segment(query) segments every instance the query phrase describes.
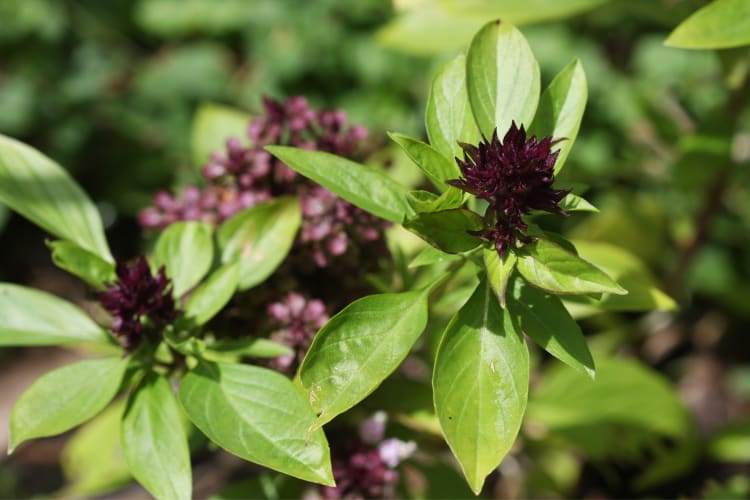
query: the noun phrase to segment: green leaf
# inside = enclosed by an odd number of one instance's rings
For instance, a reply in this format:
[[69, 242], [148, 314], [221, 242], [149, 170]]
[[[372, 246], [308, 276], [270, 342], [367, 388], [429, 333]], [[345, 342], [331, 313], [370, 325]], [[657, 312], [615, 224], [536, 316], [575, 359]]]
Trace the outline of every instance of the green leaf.
[[301, 214], [298, 199], [283, 195], [270, 202], [255, 206], [239, 212], [220, 226], [217, 233], [217, 237], [223, 263], [228, 263], [236, 260], [240, 261], [239, 281], [238, 290], [246, 290], [260, 284], [272, 274], [288, 255], [301, 222]]
[[429, 212], [433, 212], [460, 207], [463, 203], [463, 191], [452, 187], [439, 195], [423, 190], [415, 190], [407, 192], [407, 201], [416, 213]]
[[562, 209], [568, 212], [599, 212], [598, 208], [593, 205], [583, 198], [574, 194], [569, 193], [560, 201], [559, 206]]
[[611, 279], [606, 273], [585, 260], [555, 244], [548, 240], [539, 238], [535, 243], [525, 246], [517, 251], [518, 259], [517, 268], [522, 276], [535, 286], [550, 293], [567, 294], [590, 294], [603, 293], [626, 294], [628, 292]]
[[483, 259], [489, 282], [502, 308], [506, 308], [506, 292], [511, 275], [517, 263], [517, 258], [515, 254], [511, 252], [506, 252], [502, 260], [494, 247], [486, 248], [483, 249]]
[[480, 491], [485, 477], [498, 466], [513, 444], [519, 431], [527, 401], [529, 377], [529, 355], [523, 336], [516, 329], [507, 311], [500, 307], [487, 280], [483, 278], [471, 297], [448, 324], [438, 348], [433, 375], [433, 387], [435, 408], [447, 442], [458, 460], [471, 488], [477, 495]]
[[104, 260], [100, 257], [82, 248], [75, 243], [63, 240], [48, 241], [47, 244], [51, 251], [52, 260], [56, 266], [82, 279], [90, 285], [98, 289], [104, 289], [105, 285], [116, 281], [115, 267], [112, 263]]
[[211, 152], [224, 152], [226, 140], [233, 136], [247, 144], [247, 128], [251, 120], [250, 115], [232, 108], [212, 103], [204, 103], [198, 109], [192, 123], [191, 143], [193, 160], [196, 166], [203, 166], [209, 161]]
[[528, 24], [568, 18], [587, 11], [606, 3], [611, 0], [567, 0], [563, 2], [556, 0], [493, 0], [489, 2], [485, 0], [439, 0], [440, 5], [445, 9], [447, 13], [454, 16], [458, 15], [489, 18], [494, 17], [500, 18], [516, 24]]
[[745, 0], [715, 0], [697, 11], [680, 24], [669, 36], [665, 42], [668, 46], [693, 49], [714, 49], [736, 47], [750, 44], [750, 4]]
[[289, 379], [269, 369], [248, 365], [213, 363], [201, 363], [184, 377], [180, 389], [180, 399], [190, 419], [210, 439], [226, 450], [244, 459], [304, 480], [332, 486], [334, 482], [330, 462], [330, 454], [325, 436], [321, 429], [311, 430], [315, 423], [315, 416], [305, 398]]
[[185, 305], [185, 315], [194, 320], [197, 325], [204, 324], [216, 315], [229, 301], [236, 291], [240, 275], [240, 263], [236, 261], [224, 265], [218, 269], [203, 283], [195, 289], [188, 299]]
[[744, 421], [734, 422], [721, 429], [711, 440], [708, 449], [711, 456], [715, 459], [725, 462], [750, 462], [750, 421], [746, 420]]
[[82, 248], [91, 252], [108, 262], [114, 262], [106, 241], [99, 212], [88, 197], [75, 182], [68, 172], [50, 159], [31, 147], [7, 136], [0, 134], [0, 200], [21, 215], [50, 233], [61, 238], [75, 243]]
[[120, 424], [125, 407], [125, 400], [118, 400], [84, 425], [67, 441], [62, 451], [60, 461], [66, 480], [66, 485], [59, 496], [65, 498], [80, 498], [101, 495], [119, 489], [130, 481], [132, 477], [125, 462], [120, 445]]
[[556, 140], [562, 139], [556, 149], [560, 151], [553, 170], [557, 173], [563, 166], [577, 136], [587, 101], [587, 88], [586, 77], [581, 62], [576, 58], [555, 77], [541, 96], [541, 100], [529, 132], [539, 137], [551, 136]]
[[205, 275], [210, 269], [213, 256], [213, 244], [210, 225], [196, 221], [182, 221], [170, 225], [161, 234], [156, 243], [151, 261], [151, 269], [155, 271], [165, 265], [167, 276], [171, 278], [173, 286], [173, 295], [178, 298], [195, 286]]
[[46, 292], [7, 283], [0, 283], [0, 346], [54, 345], [75, 342], [86, 342], [111, 343], [111, 338], [81, 310], [72, 304]]
[[400, 224], [406, 216], [413, 213], [406, 200], [407, 188], [392, 179], [378, 169], [364, 165], [327, 153], [280, 146], [267, 146], [267, 150], [299, 173], [309, 178], [358, 207], [388, 221]]
[[152, 372], [146, 375], [130, 395], [121, 426], [121, 445], [129, 468], [136, 480], [142, 485], [156, 498], [190, 499], [192, 492], [192, 477], [189, 451], [186, 432], [182, 420], [181, 410], [169, 381], [166, 377]]
[[459, 142], [477, 145], [480, 139], [480, 135], [469, 104], [466, 86], [466, 56], [460, 54], [441, 68], [433, 79], [426, 107], [425, 124], [430, 143], [438, 151], [451, 160], [455, 157], [462, 157], [462, 151]]
[[469, 251], [479, 246], [483, 242], [475, 235], [469, 234], [470, 231], [481, 231], [484, 227], [484, 222], [481, 216], [467, 209], [450, 209], [441, 211], [419, 213], [413, 217], [407, 219], [403, 224], [405, 228], [419, 236], [433, 246], [447, 253], [460, 253]]
[[112, 400], [119, 388], [129, 359], [119, 357], [81, 361], [58, 368], [40, 377], [21, 395], [13, 407], [10, 419], [10, 436], [9, 453], [22, 443], [30, 439], [60, 434], [86, 421], [98, 413]]
[[447, 180], [457, 179], [462, 176], [460, 170], [456, 162], [445, 156], [429, 145], [423, 142], [408, 136], [391, 132], [387, 135], [400, 146], [414, 163], [422, 170], [427, 177], [440, 192], [455, 188], [446, 183]]
[[477, 33], [472, 41], [467, 57], [467, 85], [469, 101], [476, 121], [481, 132], [486, 138], [490, 138], [497, 127], [498, 136], [502, 138], [514, 119], [518, 126], [523, 125], [528, 126], [533, 118], [539, 101], [540, 85], [540, 72], [538, 64], [523, 35], [511, 24], [497, 20], [487, 24]]
[[290, 355], [294, 352], [291, 348], [283, 344], [262, 338], [248, 338], [244, 339], [223, 340], [215, 342], [207, 346], [207, 350], [223, 354], [262, 358], [273, 358], [286, 355]]
[[594, 362], [582, 332], [576, 321], [572, 318], [558, 297], [553, 295], [547, 294], [516, 277], [513, 281], [512, 292], [508, 302], [508, 308], [510, 312], [517, 320], [522, 331], [548, 352], [571, 367], [593, 378], [595, 375]]
[[426, 246], [409, 264], [408, 268], [414, 268], [426, 266], [434, 264], [443, 263], [460, 260], [464, 257], [459, 255], [446, 253], [432, 246]]
[[629, 294], [621, 295], [604, 294], [598, 299], [586, 297], [575, 297], [575, 301], [584, 302], [600, 309], [625, 311], [673, 310], [677, 308], [676, 302], [659, 288], [659, 284], [642, 261], [627, 251], [614, 245], [605, 243], [576, 240], [575, 245], [580, 256], [603, 270], [620, 284]]
[[323, 425], [361, 401], [378, 387], [383, 380], [395, 370], [406, 357], [416, 341], [426, 327], [428, 315], [428, 297], [433, 285], [425, 289], [399, 293], [380, 294], [367, 296], [353, 302], [338, 313], [317, 333], [300, 369], [300, 380], [314, 410], [320, 414], [316, 426]]

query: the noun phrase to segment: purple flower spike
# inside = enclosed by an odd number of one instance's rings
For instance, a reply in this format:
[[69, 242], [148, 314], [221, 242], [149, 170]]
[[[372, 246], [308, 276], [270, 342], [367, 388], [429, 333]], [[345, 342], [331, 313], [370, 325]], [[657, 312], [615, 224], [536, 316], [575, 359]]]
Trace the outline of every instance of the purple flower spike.
[[519, 129], [513, 121], [501, 143], [495, 130], [490, 141], [485, 139], [477, 145], [461, 144], [464, 154], [463, 160], [455, 158], [464, 178], [448, 181], [448, 183], [487, 201], [496, 221], [494, 227], [477, 234], [486, 241], [492, 242], [501, 257], [519, 241], [528, 241], [524, 233], [528, 228], [521, 218], [535, 209], [562, 215], [568, 215], [558, 204], [570, 191], [553, 189], [554, 168], [559, 152], [550, 150], [556, 142], [550, 136], [539, 140], [534, 136], [528, 138], [523, 125]]
[[106, 290], [98, 294], [101, 305], [114, 317], [111, 329], [126, 350], [131, 351], [138, 345], [149, 327], [160, 328], [171, 322], [177, 317], [178, 311], [171, 293], [171, 281], [167, 278], [163, 266], [154, 277], [144, 256], [128, 264], [118, 262], [116, 269], [117, 281], [109, 286]]

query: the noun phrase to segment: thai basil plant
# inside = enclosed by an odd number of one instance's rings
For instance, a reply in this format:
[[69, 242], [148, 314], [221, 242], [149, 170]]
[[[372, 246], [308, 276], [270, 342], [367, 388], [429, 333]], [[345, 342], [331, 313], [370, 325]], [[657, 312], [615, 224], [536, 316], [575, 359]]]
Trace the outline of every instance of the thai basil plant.
[[[192, 493], [191, 452], [203, 436], [240, 458], [320, 486], [321, 496], [393, 496], [397, 464], [413, 451], [413, 444], [384, 439], [382, 418], [362, 420], [359, 437], [339, 439], [341, 428], [324, 435], [323, 426], [359, 404], [403, 363], [434, 316], [434, 304], [447, 297], [456, 281], [463, 280], [454, 314], [441, 333], [431, 369], [435, 412], [443, 434], [475, 494], [511, 448], [520, 430], [528, 398], [530, 363], [526, 336], [571, 368], [594, 378], [595, 366], [581, 329], [568, 311], [576, 307], [605, 307], [627, 292], [609, 274], [580, 256], [575, 244], [547, 228], [550, 218], [597, 210], [583, 198], [555, 182], [578, 133], [586, 101], [586, 81], [580, 62], [572, 61], [542, 92], [538, 65], [523, 36], [512, 25], [497, 21], [480, 29], [467, 52], [446, 64], [433, 80], [425, 118], [429, 144], [398, 134], [390, 135], [431, 183], [433, 190], [412, 189], [367, 162], [373, 147], [362, 127], [349, 127], [340, 111], [316, 112], [302, 98], [264, 102], [264, 115], [251, 121], [244, 138], [234, 136], [247, 125], [248, 117], [235, 112], [228, 129], [209, 118], [198, 138], [204, 186], [189, 186], [180, 193], [159, 192], [138, 219], [156, 237], [151, 253], [126, 262], [112, 257], [96, 207], [63, 169], [31, 147], [0, 136], [0, 200], [57, 238], [49, 243], [54, 263], [85, 281], [93, 290], [89, 312], [50, 294], [13, 284], [0, 284], [0, 346], [80, 345], [99, 358], [73, 363], [42, 376], [17, 401], [12, 414], [10, 452], [27, 440], [63, 433], [97, 416], [118, 410], [120, 444], [130, 473], [157, 498], [189, 498]], [[387, 279], [385, 231], [399, 225], [427, 242], [408, 267], [396, 262], [398, 280]], [[226, 140], [226, 151], [206, 154]]]
[[[593, 377], [596, 369], [582, 333], [560, 298], [566, 296], [587, 296], [592, 303], [607, 295], [628, 293], [605, 272], [576, 254], [575, 246], [560, 235], [544, 229], [544, 214], [562, 216], [594, 208], [578, 195], [554, 185], [555, 174], [560, 171], [577, 135], [586, 101], [586, 84], [582, 66], [575, 60], [561, 71], [540, 96], [540, 68], [523, 36], [512, 25], [498, 21], [481, 28], [467, 52], [445, 65], [434, 79], [426, 111], [426, 126], [430, 144], [398, 134], [391, 135], [431, 182], [435, 191], [409, 190], [379, 171], [327, 153], [275, 146], [267, 149], [294, 169], [368, 212], [405, 227], [431, 245], [416, 257], [413, 266], [452, 261], [444, 279], [449, 280], [459, 266], [474, 266], [478, 273], [476, 287], [442, 332], [432, 369], [434, 408], [444, 435], [473, 491], [479, 494], [486, 476], [500, 464], [518, 436], [527, 402], [530, 369], [526, 335], [564, 363]], [[431, 294], [439, 293], [438, 282], [402, 293], [371, 295], [358, 300], [334, 316], [317, 334], [301, 366], [298, 379], [317, 415], [315, 430], [359, 403], [401, 364], [426, 327]]]

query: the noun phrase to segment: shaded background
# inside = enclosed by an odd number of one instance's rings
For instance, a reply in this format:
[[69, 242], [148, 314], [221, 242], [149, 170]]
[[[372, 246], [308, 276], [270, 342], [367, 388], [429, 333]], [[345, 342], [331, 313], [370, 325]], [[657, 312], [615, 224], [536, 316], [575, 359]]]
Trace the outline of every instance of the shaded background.
[[[559, 183], [589, 186], [586, 195], [602, 212], [593, 216], [572, 218], [561, 228], [569, 237], [616, 244], [639, 256], [680, 306], [678, 310], [646, 314], [608, 313], [582, 318], [593, 350], [631, 356], [662, 374], [690, 412], [689, 451], [650, 431], [609, 426], [606, 420], [542, 437], [526, 428], [526, 445], [505, 464], [490, 496], [522, 496], [747, 495], [750, 491], [750, 355], [747, 338], [750, 324], [750, 174], [750, 114], [746, 77], [750, 56], [747, 48], [719, 51], [688, 51], [663, 46], [667, 33], [704, 2], [685, 0], [605, 0], [566, 19], [530, 6], [502, 14], [520, 25], [541, 65], [544, 85], [575, 56], [582, 59], [589, 83], [589, 103], [579, 135]], [[421, 1], [347, 0], [173, 0], [107, 1], [1, 0], [0, 9], [0, 131], [27, 142], [67, 167], [101, 209], [115, 256], [128, 259], [139, 252], [139, 230], [134, 217], [158, 188], [195, 182], [201, 177], [190, 159], [191, 120], [198, 105], [209, 100], [258, 113], [262, 96], [305, 95], [315, 107], [344, 107], [353, 123], [363, 123], [386, 145], [386, 129], [423, 136], [423, 112], [430, 80], [438, 66], [466, 47], [474, 31], [495, 14], [481, 2]], [[16, 216], [0, 210], [0, 280], [23, 283], [78, 301], [87, 297], [82, 286], [51, 265], [42, 232]], [[0, 464], [0, 496], [12, 497], [57, 491], [66, 479], [56, 463], [65, 438], [36, 442]], [[70, 359], [65, 351], [5, 349], [0, 350], [1, 417], [34, 376]], [[678, 463], [681, 456], [688, 465], [643, 489], [633, 480], [655, 464]], [[610, 396], [640, 413], [661, 410], [642, 406], [645, 397], [635, 385]], [[604, 399], [579, 403], [603, 406], [616, 403]], [[668, 451], [660, 458], [656, 440]]]

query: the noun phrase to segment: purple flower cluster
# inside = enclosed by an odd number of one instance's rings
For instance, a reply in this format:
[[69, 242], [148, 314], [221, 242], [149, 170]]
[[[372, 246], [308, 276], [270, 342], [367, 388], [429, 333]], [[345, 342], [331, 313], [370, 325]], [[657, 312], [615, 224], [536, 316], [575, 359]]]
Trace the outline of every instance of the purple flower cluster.
[[298, 240], [319, 267], [326, 267], [331, 258], [343, 255], [350, 247], [352, 239], [356, 242], [361, 243], [373, 242], [380, 239], [385, 226], [383, 221], [375, 216], [353, 205], [320, 186], [315, 185], [303, 190], [301, 198], [302, 224]]
[[299, 195], [302, 204], [303, 222], [298, 243], [319, 267], [326, 267], [331, 259], [346, 253], [353, 241], [374, 241], [381, 237], [385, 223], [343, 200], [309, 180], [301, 177], [284, 163], [274, 157], [264, 149], [267, 145], [278, 144], [328, 152], [355, 160], [361, 160], [367, 153], [367, 130], [360, 126], [347, 126], [347, 115], [341, 110], [312, 110], [304, 98], [297, 96], [282, 102], [264, 98], [264, 114], [250, 122], [247, 132], [248, 147], [236, 138], [228, 138], [224, 153], [214, 152], [202, 171], [207, 187], [202, 189], [189, 185], [178, 197], [163, 190], [155, 195], [152, 205], [139, 213], [139, 222], [145, 228], [162, 229], [178, 220], [202, 220], [216, 225], [242, 210], [270, 200], [277, 196], [286, 194]]
[[486, 241], [492, 242], [501, 258], [517, 241], [527, 240], [523, 233], [529, 228], [522, 219], [522, 215], [527, 215], [534, 209], [564, 215], [568, 214], [557, 205], [569, 191], [553, 189], [554, 167], [559, 152], [550, 150], [556, 142], [549, 136], [538, 141], [536, 136], [527, 137], [524, 127], [518, 128], [514, 121], [501, 142], [495, 130], [490, 141], [484, 140], [477, 145], [461, 144], [464, 154], [463, 160], [456, 160], [464, 178], [448, 181], [448, 183], [489, 202], [489, 208], [495, 220], [494, 226], [478, 234]]
[[366, 420], [360, 426], [359, 431], [360, 439], [339, 450], [334, 450], [332, 461], [333, 473], [336, 487], [323, 487], [323, 496], [328, 499], [349, 498], [393, 498], [399, 477], [396, 467], [416, 450], [416, 445], [412, 442], [406, 442], [393, 438], [383, 440], [385, 428], [385, 413], [378, 412], [372, 417]]
[[272, 367], [282, 372], [287, 372], [294, 367], [295, 361], [300, 363], [311, 343], [314, 336], [321, 327], [328, 321], [329, 317], [321, 300], [313, 299], [308, 299], [296, 292], [291, 292], [283, 299], [268, 305], [267, 312], [275, 327], [270, 339], [288, 346], [293, 349], [294, 353], [289, 355], [275, 358], [270, 362]]
[[141, 257], [129, 264], [119, 262], [116, 267], [117, 280], [104, 291], [99, 293], [98, 297], [102, 305], [114, 318], [111, 329], [126, 350], [131, 351], [139, 344], [147, 328], [157, 328], [162, 327], [175, 319], [178, 313], [171, 292], [171, 281], [166, 277], [164, 266], [153, 276], [145, 257]]

